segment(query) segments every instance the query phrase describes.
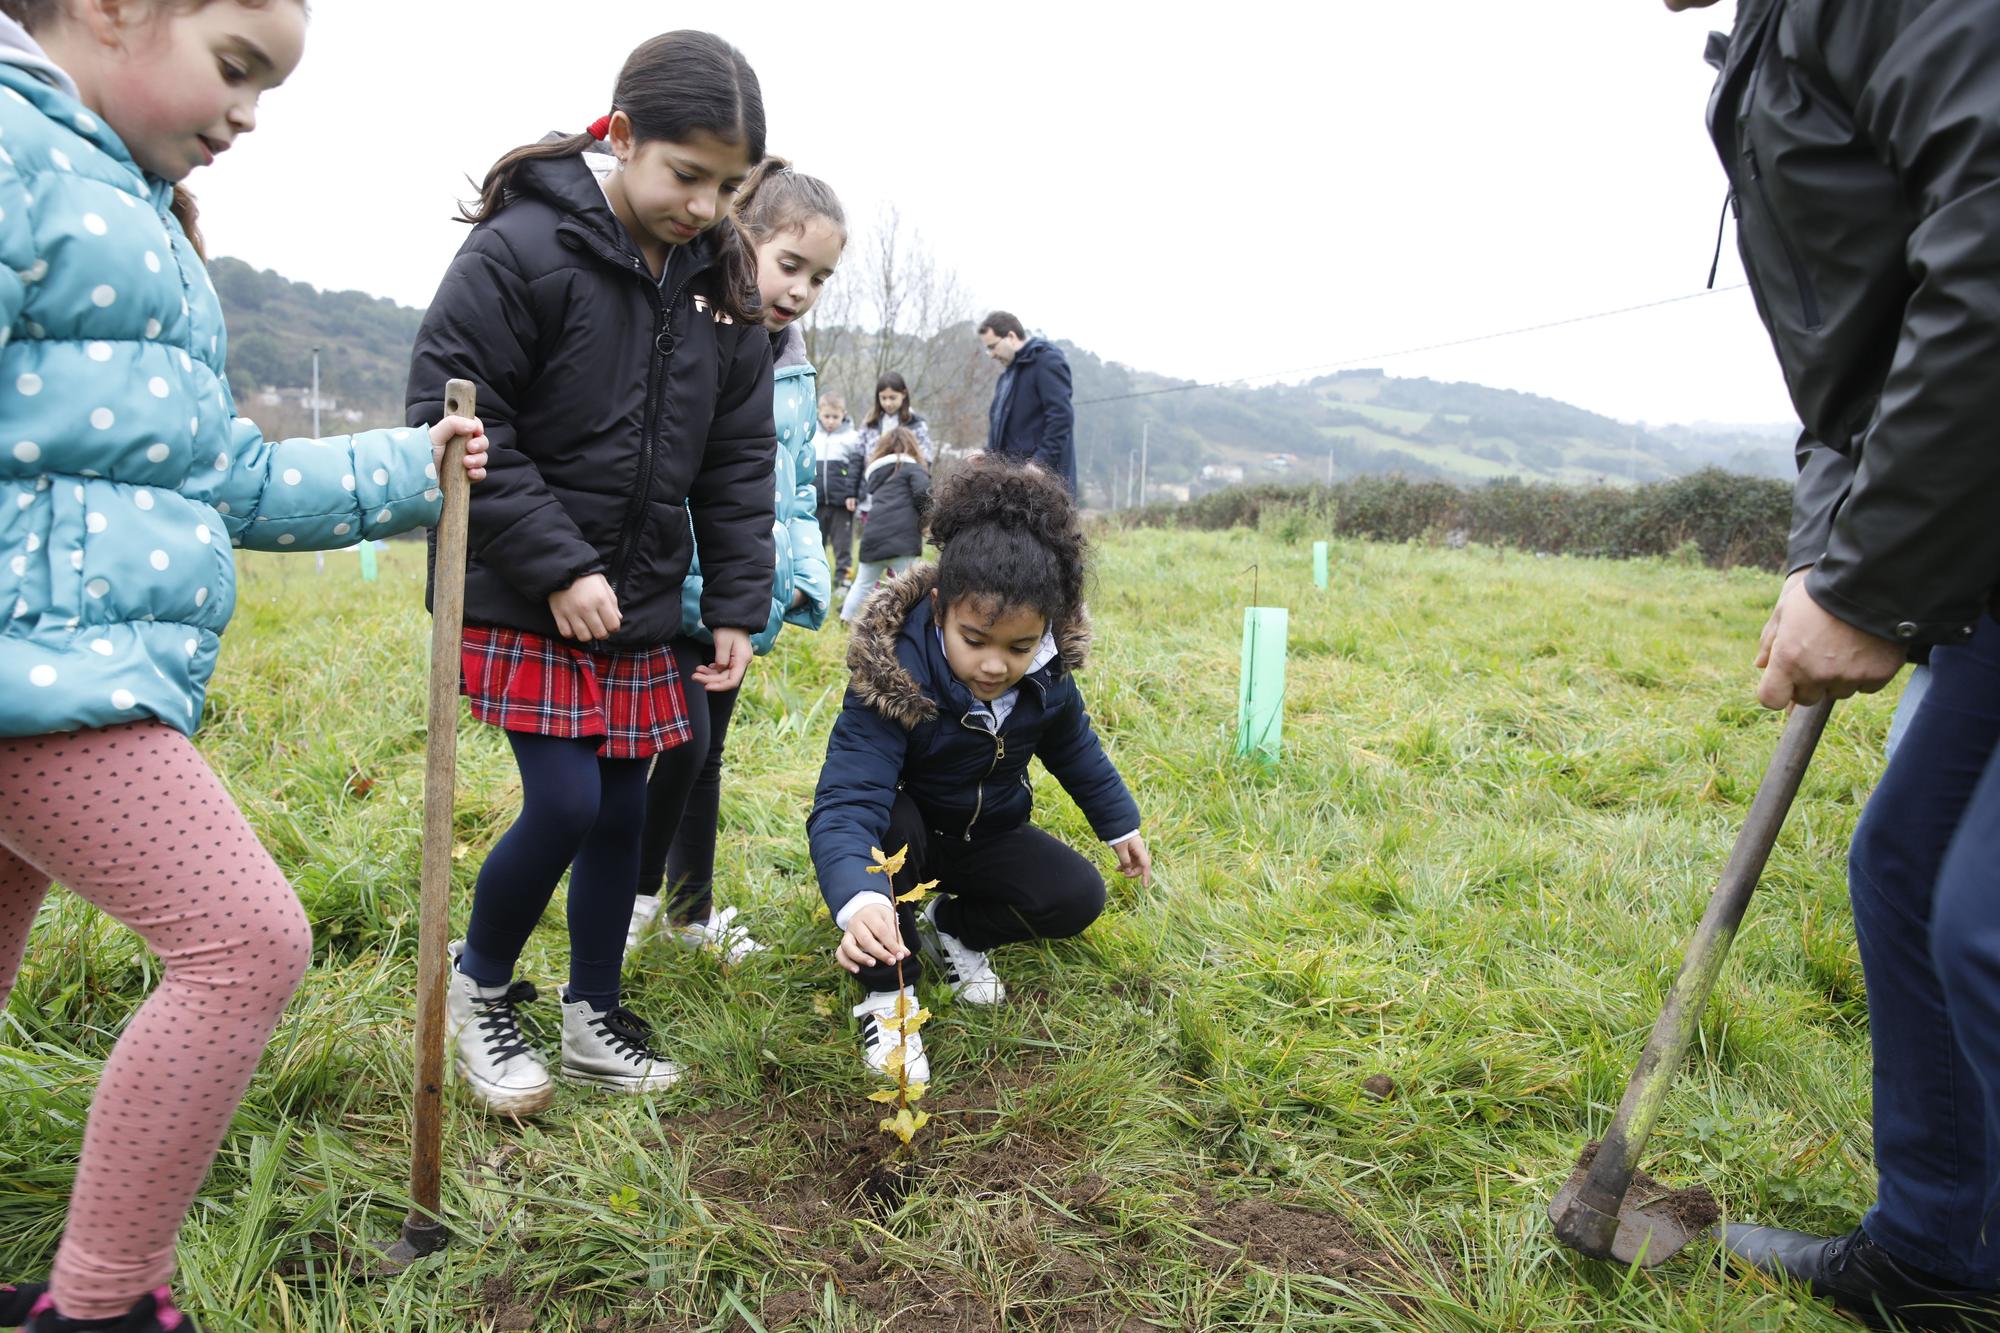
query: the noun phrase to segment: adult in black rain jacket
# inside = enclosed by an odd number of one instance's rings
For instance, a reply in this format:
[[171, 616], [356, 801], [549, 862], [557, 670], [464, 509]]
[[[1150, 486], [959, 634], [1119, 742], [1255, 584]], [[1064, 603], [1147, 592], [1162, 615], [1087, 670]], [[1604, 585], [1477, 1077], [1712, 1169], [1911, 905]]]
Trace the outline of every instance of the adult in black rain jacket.
[[[1773, 708], [1881, 688], [1914, 648], [1931, 647], [1932, 685], [1855, 831], [1848, 876], [1874, 1035], [1876, 1204], [1850, 1233], [1830, 1239], [1767, 1227], [1732, 1225], [1726, 1244], [1741, 1260], [1797, 1280], [1881, 1326], [2000, 1328], [2000, 963], [2000, 627], [1991, 614], [2000, 574], [2000, 6], [1981, 0], [1741, 0], [1734, 34], [1710, 43], [1720, 74], [1709, 108], [1709, 126], [1731, 180], [1744, 265], [1804, 426], [1789, 577], [1764, 637], [1760, 699]], [[1667, 0], [1670, 8], [1700, 7], [1709, 0]]]

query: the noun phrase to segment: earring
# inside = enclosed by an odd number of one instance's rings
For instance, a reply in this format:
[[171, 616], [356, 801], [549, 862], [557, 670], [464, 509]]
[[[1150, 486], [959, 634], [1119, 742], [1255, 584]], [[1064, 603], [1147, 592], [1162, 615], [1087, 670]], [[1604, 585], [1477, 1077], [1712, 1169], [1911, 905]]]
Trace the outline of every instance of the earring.
[[625, 157], [618, 157], [616, 160], [615, 170], [622, 173], [626, 168], [627, 163]]

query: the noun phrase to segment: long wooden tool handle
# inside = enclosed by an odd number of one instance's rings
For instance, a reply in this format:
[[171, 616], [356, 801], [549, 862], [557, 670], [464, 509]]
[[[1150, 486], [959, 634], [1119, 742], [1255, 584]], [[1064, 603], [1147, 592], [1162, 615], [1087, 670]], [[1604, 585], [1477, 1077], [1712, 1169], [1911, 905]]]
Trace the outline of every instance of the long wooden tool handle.
[[[469, 480], [463, 467], [463, 439], [455, 437], [447, 446], [437, 478], [444, 502], [435, 540], [420, 905], [415, 1097], [412, 1158], [412, 1212], [404, 1228], [408, 1240], [413, 1228], [443, 1243], [443, 1229], [438, 1217], [441, 1192], [442, 1091], [450, 888], [454, 829], [454, 806], [460, 658], [468, 532]], [[451, 380], [443, 400], [447, 415], [476, 416], [476, 389], [470, 381]]]
[[1793, 711], [1702, 920], [1687, 949], [1683, 965], [1594, 1160], [1567, 1213], [1555, 1219], [1558, 1234], [1568, 1244], [1589, 1254], [1608, 1255], [1618, 1226], [1619, 1212], [1633, 1175], [1765, 865], [1830, 716], [1832, 700]]

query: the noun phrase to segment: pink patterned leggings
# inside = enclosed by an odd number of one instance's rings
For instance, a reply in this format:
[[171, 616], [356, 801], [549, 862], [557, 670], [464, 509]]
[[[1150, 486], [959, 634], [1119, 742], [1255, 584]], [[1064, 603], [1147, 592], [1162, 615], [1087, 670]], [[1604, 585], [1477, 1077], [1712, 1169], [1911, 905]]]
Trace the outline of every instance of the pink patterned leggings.
[[163, 962], [163, 982], [139, 1009], [106, 1061], [85, 1129], [80, 1166], [51, 1282], [59, 1311], [83, 1320], [119, 1316], [172, 1273], [176, 1232], [210, 1166], [270, 1036], [310, 960], [311, 930], [299, 901], [223, 786], [185, 736], [158, 722], [0, 741], [0, 1008], [13, 986], [34, 916], [54, 879], [136, 932]]

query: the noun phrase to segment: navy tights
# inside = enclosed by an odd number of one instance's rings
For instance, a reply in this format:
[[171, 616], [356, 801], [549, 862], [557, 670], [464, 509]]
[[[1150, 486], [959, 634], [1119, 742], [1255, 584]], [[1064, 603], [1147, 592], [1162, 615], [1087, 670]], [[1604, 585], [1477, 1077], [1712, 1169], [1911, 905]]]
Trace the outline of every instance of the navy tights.
[[508, 731], [523, 783], [522, 813], [490, 852], [479, 873], [460, 969], [484, 987], [509, 984], [520, 955], [565, 871], [569, 869], [568, 922], [570, 938], [569, 997], [603, 1009], [618, 1004], [620, 967], [637, 885], [639, 842], [646, 809], [648, 759], [609, 759], [598, 756], [599, 738], [563, 738]]

